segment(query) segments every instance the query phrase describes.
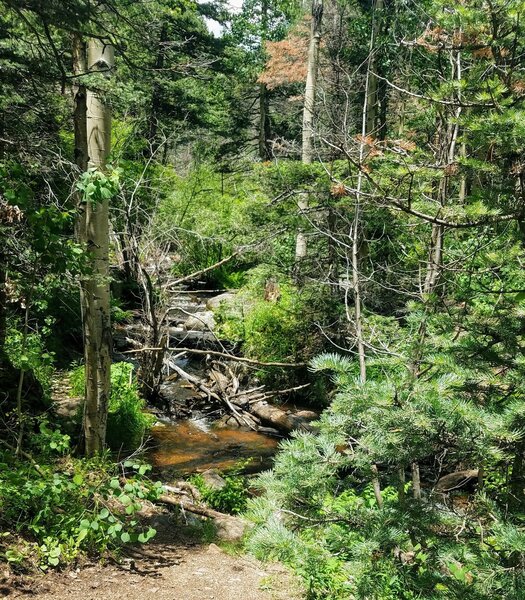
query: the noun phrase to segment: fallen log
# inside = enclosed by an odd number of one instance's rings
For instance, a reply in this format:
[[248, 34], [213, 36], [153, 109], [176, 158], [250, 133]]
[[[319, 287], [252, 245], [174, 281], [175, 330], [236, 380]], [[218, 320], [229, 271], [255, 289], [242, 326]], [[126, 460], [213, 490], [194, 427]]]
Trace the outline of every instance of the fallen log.
[[477, 469], [472, 469], [470, 470], [464, 470], [451, 473], [440, 478], [434, 488], [434, 492], [446, 493], [460, 488], [468, 484], [474, 480], [478, 480], [479, 470]]
[[290, 413], [278, 407], [269, 404], [264, 400], [251, 404], [250, 411], [262, 421], [268, 423], [277, 429], [289, 432], [294, 430], [313, 431], [310, 422], [316, 420], [318, 415], [310, 411], [301, 411], [306, 414], [301, 415], [300, 413], [295, 414]]
[[184, 495], [178, 497], [170, 495], [164, 494], [156, 500], [160, 503], [179, 508], [181, 510], [206, 518], [213, 519], [216, 527], [218, 537], [225, 541], [238, 541], [242, 539], [248, 528], [248, 522], [240, 518], [225, 514], [199, 504], [195, 504]]

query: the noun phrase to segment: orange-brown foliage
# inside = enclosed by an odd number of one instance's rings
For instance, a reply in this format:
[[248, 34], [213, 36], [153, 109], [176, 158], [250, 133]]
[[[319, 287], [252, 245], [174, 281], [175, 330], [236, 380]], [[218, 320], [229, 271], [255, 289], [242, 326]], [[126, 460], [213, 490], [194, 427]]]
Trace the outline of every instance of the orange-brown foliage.
[[269, 57], [264, 68], [257, 81], [266, 85], [269, 89], [273, 89], [283, 85], [305, 82], [307, 74], [307, 61], [309, 37], [308, 35], [309, 27], [309, 20], [305, 19], [301, 24], [292, 30], [284, 40], [276, 42], [267, 42], [265, 49]]
[[342, 183], [337, 183], [332, 185], [330, 192], [332, 197], [337, 198], [339, 198], [344, 197], [348, 195], [345, 185]]

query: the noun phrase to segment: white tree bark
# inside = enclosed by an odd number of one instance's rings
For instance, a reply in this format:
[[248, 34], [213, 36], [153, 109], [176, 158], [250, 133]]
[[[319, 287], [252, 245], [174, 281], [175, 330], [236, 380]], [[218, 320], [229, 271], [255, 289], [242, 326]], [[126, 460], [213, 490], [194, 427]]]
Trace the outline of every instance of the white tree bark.
[[[109, 404], [111, 357], [112, 346], [110, 312], [109, 243], [109, 200], [105, 200], [98, 202], [87, 202], [85, 208], [85, 229], [83, 235], [91, 260], [91, 271], [83, 286], [83, 306], [86, 384], [86, 399], [84, 419], [85, 451], [87, 455], [91, 456], [102, 451], [105, 445], [106, 427]], [[104, 171], [111, 144], [111, 111], [98, 90], [87, 90], [87, 138], [89, 161], [90, 166]], [[100, 40], [91, 39], [88, 46], [87, 66], [90, 71], [104, 72], [109, 76], [114, 65], [114, 54], [112, 46], [103, 44]]]
[[[315, 99], [316, 97], [317, 79], [319, 64], [319, 50], [321, 38], [321, 29], [323, 9], [323, 0], [313, 0], [312, 7], [312, 17], [307, 69], [307, 78], [306, 82], [303, 112], [302, 139], [302, 163], [312, 164], [314, 156]], [[307, 241], [303, 232], [299, 228], [296, 238], [295, 260], [296, 264], [296, 276], [300, 268], [300, 264], [307, 255]], [[308, 193], [304, 192], [299, 195], [298, 207], [301, 214], [308, 209], [309, 202]]]

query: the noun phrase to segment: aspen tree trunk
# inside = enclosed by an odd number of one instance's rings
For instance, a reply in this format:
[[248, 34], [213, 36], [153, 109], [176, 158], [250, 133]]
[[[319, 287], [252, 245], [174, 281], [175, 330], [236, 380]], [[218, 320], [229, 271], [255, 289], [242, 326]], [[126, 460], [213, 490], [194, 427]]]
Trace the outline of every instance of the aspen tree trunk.
[[[81, 235], [87, 246], [91, 259], [91, 273], [83, 284], [83, 304], [86, 388], [86, 396], [84, 420], [85, 452], [89, 457], [102, 451], [105, 445], [106, 427], [109, 403], [111, 355], [111, 346], [109, 255], [109, 200], [104, 200], [96, 203], [88, 202], [85, 206], [85, 228]], [[90, 166], [101, 170], [105, 168], [110, 149], [111, 137], [111, 116], [109, 108], [100, 94], [94, 90], [87, 90], [87, 143]], [[100, 40], [90, 39], [88, 47], [87, 64], [89, 71], [100, 71], [109, 74], [114, 65], [114, 55], [112, 46], [103, 44]]]
[[[323, 0], [312, 0], [312, 17], [310, 39], [308, 54], [307, 75], [304, 100], [302, 134], [302, 163], [312, 164], [314, 156], [314, 132], [315, 102], [319, 61], [319, 50], [321, 38], [321, 29], [323, 10]], [[307, 241], [303, 231], [299, 230], [296, 237], [295, 264], [295, 270], [296, 280], [300, 279], [301, 264], [307, 253]], [[308, 193], [304, 192], [299, 195], [298, 204], [300, 214], [307, 210], [309, 203]]]
[[[73, 72], [77, 79], [74, 84], [72, 91], [73, 95], [74, 109], [73, 117], [74, 123], [74, 140], [75, 144], [74, 155], [75, 162], [81, 173], [87, 171], [88, 165], [87, 115], [87, 105], [86, 88], [78, 78], [87, 71], [85, 44], [80, 33], [74, 33], [72, 37]], [[77, 225], [79, 231], [83, 229], [79, 221]]]

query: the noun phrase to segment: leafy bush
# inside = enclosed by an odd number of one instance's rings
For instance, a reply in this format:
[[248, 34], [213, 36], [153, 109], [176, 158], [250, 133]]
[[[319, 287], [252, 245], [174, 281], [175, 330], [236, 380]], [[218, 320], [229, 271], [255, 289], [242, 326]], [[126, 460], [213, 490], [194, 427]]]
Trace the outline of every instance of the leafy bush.
[[[108, 420], [107, 425], [107, 441], [110, 447], [116, 450], [123, 449], [132, 450], [138, 447], [142, 443], [146, 430], [154, 423], [154, 417], [144, 412], [145, 404], [144, 400], [139, 396], [136, 384], [133, 380], [133, 364], [121, 362], [111, 365], [111, 385]], [[73, 395], [84, 396], [85, 380], [84, 366], [74, 369], [71, 375], [71, 383]]]
[[53, 362], [54, 358], [53, 353], [46, 351], [45, 345], [43, 337], [40, 333], [29, 333], [26, 337], [21, 330], [10, 328], [7, 333], [6, 346], [6, 352], [12, 363], [18, 369], [23, 369], [26, 371], [32, 372], [42, 388], [44, 395], [44, 400], [49, 401], [51, 392], [51, 381], [54, 370]]
[[191, 477], [190, 480], [202, 494], [202, 499], [211, 507], [219, 511], [231, 514], [238, 514], [243, 512], [246, 508], [248, 496], [247, 488], [245, 480], [242, 476], [232, 474], [223, 476], [226, 484], [222, 489], [212, 489], [207, 486], [202, 476], [197, 474]]
[[129, 542], [146, 542], [156, 534], [155, 529], [142, 526], [136, 516], [144, 500], [156, 500], [161, 490], [161, 483], [154, 484], [143, 477], [150, 466], [129, 462], [122, 465], [131, 473], [125, 481], [119, 477], [120, 466], [108, 463], [103, 457], [87, 460], [55, 457], [68, 450], [68, 437], [50, 429], [46, 423], [39, 443], [45, 445], [47, 440], [49, 445], [38, 465], [16, 461], [10, 453], [0, 453], [0, 528], [20, 535], [31, 541], [22, 552], [18, 545], [10, 546], [10, 535], [0, 539], [0, 556], [10, 563], [19, 564], [28, 556], [36, 556], [42, 568], [53, 567], [69, 562], [82, 552], [100, 554]]
[[[244, 354], [249, 357], [265, 362], [305, 362], [323, 347], [324, 340], [314, 322], [323, 322], [326, 313], [330, 313], [332, 308], [331, 300], [316, 286], [305, 286], [300, 290], [291, 283], [290, 278], [276, 271], [270, 265], [261, 265], [249, 271], [247, 283], [239, 292], [234, 303], [221, 306], [216, 313], [219, 333], [229, 339], [241, 342]], [[299, 373], [292, 373], [288, 370], [274, 369], [270, 371], [259, 371], [258, 376], [267, 383], [281, 383]], [[279, 298], [275, 301], [265, 301], [265, 285], [270, 278], [275, 281], [279, 289]]]

